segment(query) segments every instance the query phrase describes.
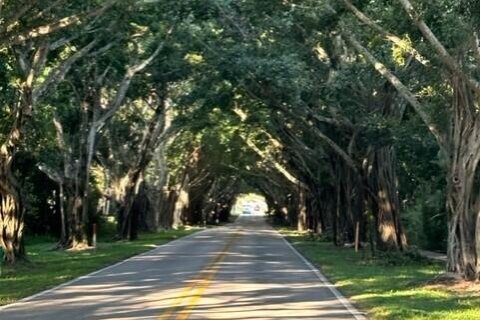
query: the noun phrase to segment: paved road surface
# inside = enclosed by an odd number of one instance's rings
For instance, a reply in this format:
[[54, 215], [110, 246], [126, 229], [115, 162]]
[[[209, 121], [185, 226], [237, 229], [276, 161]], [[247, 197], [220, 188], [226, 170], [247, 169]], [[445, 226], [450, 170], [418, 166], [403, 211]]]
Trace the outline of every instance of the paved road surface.
[[364, 319], [314, 268], [286, 243], [280, 235], [266, 224], [261, 216], [247, 216], [243, 215], [233, 225], [203, 231], [186, 238], [175, 241], [151, 251], [90, 275], [78, 279], [60, 287], [0, 310], [0, 319], [50, 320], [101, 319], [233, 319], [237, 320], [256, 319]]

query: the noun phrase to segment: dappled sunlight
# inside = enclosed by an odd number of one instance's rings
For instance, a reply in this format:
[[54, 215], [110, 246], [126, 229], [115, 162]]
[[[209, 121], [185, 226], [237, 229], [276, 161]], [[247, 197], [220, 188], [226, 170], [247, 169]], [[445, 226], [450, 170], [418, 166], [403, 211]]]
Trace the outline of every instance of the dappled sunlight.
[[352, 315], [330, 290], [328, 284], [321, 281], [286, 245], [279, 235], [266, 224], [263, 217], [251, 215], [241, 215], [233, 225], [204, 231], [177, 242], [170, 243], [155, 250], [132, 258], [111, 268], [83, 277], [71, 284], [37, 297], [26, 303], [13, 305], [0, 313], [0, 318], [17, 319], [51, 319], [54, 313], [57, 319], [63, 315], [79, 314], [90, 319], [206, 319], [293, 319], [348, 319], [353, 319]]
[[[89, 252], [69, 252], [61, 250], [52, 250], [52, 244], [36, 243], [29, 246], [29, 260], [17, 265], [16, 268], [4, 268], [3, 274], [0, 278], [0, 305], [6, 304], [45, 289], [51, 288], [64, 282], [127, 258], [133, 255], [156, 248], [160, 244], [183, 235], [191, 234], [193, 230], [189, 231], [179, 230], [170, 230], [157, 233], [140, 233], [140, 239], [135, 242], [112, 242], [108, 243], [100, 242], [96, 250]], [[117, 281], [121, 276], [110, 274], [112, 281]], [[138, 275], [137, 269], [134, 274]]]
[[375, 319], [406, 319], [410, 320], [427, 319], [476, 319], [480, 308], [480, 299], [465, 291], [461, 294], [450, 291], [445, 287], [433, 287], [429, 284], [429, 280], [443, 272], [441, 264], [425, 261], [406, 260], [402, 265], [392, 265], [384, 264], [381, 256], [377, 258], [366, 257], [362, 254], [355, 253], [353, 249], [336, 247], [330, 243], [308, 240], [307, 236], [294, 235], [290, 238], [298, 243], [298, 248], [310, 259], [319, 265], [324, 272], [329, 275], [339, 289], [350, 296], [352, 300], [364, 309], [369, 310]]

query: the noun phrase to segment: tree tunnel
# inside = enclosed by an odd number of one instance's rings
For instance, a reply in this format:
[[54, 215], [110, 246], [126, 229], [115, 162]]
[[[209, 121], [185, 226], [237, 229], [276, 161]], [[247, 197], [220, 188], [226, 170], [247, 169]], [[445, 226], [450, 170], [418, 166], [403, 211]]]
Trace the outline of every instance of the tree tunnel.
[[[58, 236], [60, 248], [82, 248], [91, 245], [94, 225], [107, 229], [107, 221], [114, 221], [115, 240], [135, 240], [139, 230], [157, 230], [227, 222], [238, 195], [254, 191], [263, 196], [275, 221], [332, 241], [338, 247], [349, 243], [382, 251], [406, 251], [408, 234], [414, 245], [448, 252], [448, 269], [471, 279], [480, 278], [480, 180], [477, 168], [480, 161], [480, 131], [478, 67], [480, 59], [478, 47], [478, 21], [469, 1], [446, 1], [452, 9], [440, 14], [440, 6], [402, 0], [387, 4], [374, 1], [250, 1], [85, 1], [63, 7], [60, 0], [48, 4], [36, 1], [26, 6], [11, 0], [4, 9], [7, 18], [0, 21], [1, 62], [0, 159], [0, 245], [9, 264], [25, 256], [23, 235], [40, 231]], [[466, 23], [453, 38], [449, 32], [451, 20]]]

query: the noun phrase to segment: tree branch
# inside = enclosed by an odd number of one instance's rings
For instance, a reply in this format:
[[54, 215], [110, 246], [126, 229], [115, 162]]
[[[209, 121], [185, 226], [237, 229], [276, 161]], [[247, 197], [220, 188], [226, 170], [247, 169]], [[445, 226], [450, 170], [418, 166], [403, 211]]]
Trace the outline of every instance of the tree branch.
[[466, 81], [470, 88], [480, 95], [480, 83], [471, 77], [465, 74], [465, 73], [439, 40], [425, 22], [412, 5], [409, 0], [399, 0], [399, 1], [409, 16], [420, 31], [437, 53], [444, 64], [453, 74], [457, 75]]
[[283, 166], [271, 156], [267, 154], [258, 148], [254, 142], [247, 138], [241, 137], [249, 148], [257, 154], [261, 158], [268, 161], [270, 164], [290, 182], [295, 185], [307, 188], [307, 186], [302, 182], [294, 176]]
[[101, 15], [107, 10], [115, 4], [119, 0], [111, 0], [103, 6], [97, 8], [87, 13], [83, 14], [77, 14], [62, 18], [54, 22], [25, 31], [15, 34], [14, 31], [3, 33], [0, 37], [0, 43], [8, 43], [9, 45], [13, 45], [22, 43], [28, 40], [48, 35], [61, 29], [81, 24], [85, 20], [97, 16]]
[[137, 64], [127, 68], [127, 70], [119, 87], [115, 96], [110, 103], [107, 110], [96, 122], [95, 126], [97, 132], [102, 129], [105, 124], [117, 111], [121, 106], [133, 79], [135, 75], [147, 67], [158, 55], [165, 46], [165, 42], [163, 41], [158, 45], [156, 49], [149, 57]]
[[94, 40], [66, 60], [54, 70], [51, 72], [47, 78], [41, 85], [34, 89], [33, 94], [33, 101], [35, 102], [45, 94], [50, 88], [50, 87], [55, 85], [62, 81], [71, 68], [73, 64], [84, 56], [96, 45], [98, 41]]
[[[317, 128], [310, 123], [307, 119], [305, 115], [300, 115], [291, 111], [287, 108], [283, 107], [281, 103], [276, 103], [276, 107], [285, 113], [288, 113], [292, 118], [296, 119], [305, 125], [319, 138], [325, 142], [343, 159], [344, 159], [347, 165], [356, 173], [359, 173], [356, 165], [352, 158], [348, 156], [348, 154], [330, 138], [324, 134]], [[244, 87], [248, 94], [254, 98], [263, 101], [265, 100], [257, 96], [250, 90], [245, 86]], [[319, 122], [323, 119], [319, 118]], [[313, 114], [313, 112], [309, 114]]]
[[53, 169], [49, 167], [45, 164], [43, 163], [39, 163], [37, 166], [39, 170], [46, 174], [49, 178], [50, 179], [58, 184], [63, 184], [64, 180], [64, 178], [60, 173]]
[[351, 33], [343, 32], [344, 38], [371, 64], [372, 64], [376, 71], [385, 78], [395, 87], [398, 92], [414, 109], [436, 139], [439, 146], [444, 149], [448, 148], [447, 141], [445, 134], [440, 131], [432, 117], [426, 112], [414, 94], [401, 82], [399, 78], [392, 73], [387, 67], [378, 60], [364, 47], [357, 41]]
[[[368, 16], [361, 11], [348, 0], [343, 0], [343, 2], [348, 9], [356, 16], [358, 20], [376, 31], [384, 36], [387, 40], [400, 47], [404, 47], [404, 41], [399, 37], [387, 31], [381, 26], [375, 22]], [[428, 64], [430, 62], [425, 58], [415, 49], [411, 48], [410, 50], [413, 57], [419, 62], [424, 65]]]
[[[248, 138], [244, 137], [241, 134], [240, 137], [250, 149], [256, 153], [261, 159], [265, 160], [269, 163], [280, 173], [290, 182], [295, 185], [307, 188], [307, 186], [293, 175], [273, 157], [269, 154], [265, 152], [258, 148], [256, 144]], [[235, 107], [234, 113], [239, 117], [242, 122], [246, 120], [245, 115], [241, 109]]]

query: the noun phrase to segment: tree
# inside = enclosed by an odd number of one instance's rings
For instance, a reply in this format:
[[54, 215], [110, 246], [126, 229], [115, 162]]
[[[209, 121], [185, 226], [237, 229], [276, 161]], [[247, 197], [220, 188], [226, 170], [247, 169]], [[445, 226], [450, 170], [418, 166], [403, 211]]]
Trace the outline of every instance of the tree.
[[[114, 2], [110, 2], [93, 10], [85, 11], [84, 7], [74, 7], [76, 14], [64, 18], [60, 18], [63, 8], [59, 2], [54, 2], [51, 6], [37, 7], [34, 3], [20, 7], [15, 6], [10, 3], [4, 9], [7, 19], [2, 20], [3, 38], [2, 45], [9, 50], [9, 62], [11, 73], [7, 75], [15, 85], [14, 93], [11, 100], [5, 103], [9, 106], [8, 116], [10, 123], [0, 146], [0, 198], [1, 202], [0, 213], [0, 244], [5, 253], [5, 260], [12, 265], [18, 258], [22, 258], [25, 254], [23, 246], [24, 210], [21, 194], [17, 181], [12, 172], [12, 164], [24, 137], [25, 126], [29, 122], [35, 107], [50, 89], [62, 80], [75, 63], [87, 54], [94, 46], [94, 42], [89, 43], [75, 52], [65, 50], [62, 55], [58, 55], [58, 49], [64, 47], [68, 41], [60, 35], [55, 39], [52, 35], [55, 31], [80, 24], [79, 16], [85, 15], [86, 21], [104, 13]], [[24, 23], [27, 27], [18, 29]], [[47, 35], [52, 37], [46, 39]], [[16, 23], [21, 20], [21, 24]]]
[[[474, 191], [476, 188], [475, 175], [480, 155], [477, 134], [478, 128], [475, 107], [477, 98], [478, 84], [473, 76], [461, 65], [470, 58], [475, 59], [475, 35], [468, 30], [477, 22], [469, 16], [470, 12], [464, 9], [465, 3], [455, 4], [446, 0], [445, 4], [453, 8], [451, 14], [445, 17], [444, 21], [436, 21], [447, 25], [452, 18], [461, 16], [465, 17], [464, 23], [457, 34], [460, 38], [474, 40], [461, 42], [453, 39], [452, 47], [456, 49], [457, 57], [453, 56], [440, 41], [432, 30], [410, 2], [402, 0], [399, 3], [431, 48], [427, 53], [440, 69], [450, 76], [445, 80], [452, 89], [452, 103], [450, 108], [444, 108], [443, 112], [450, 123], [440, 123], [426, 110], [425, 106], [399, 78], [354, 38], [350, 36], [349, 41], [376, 69], [385, 78], [397, 89], [399, 93], [417, 112], [435, 138], [446, 160], [445, 165], [447, 173], [447, 206], [450, 212], [448, 251], [449, 261], [447, 270], [464, 274], [466, 279], [473, 280], [478, 278], [479, 272], [477, 263], [476, 240], [478, 221], [478, 214], [475, 206], [478, 201]], [[437, 7], [430, 7], [429, 10], [436, 11]]]

